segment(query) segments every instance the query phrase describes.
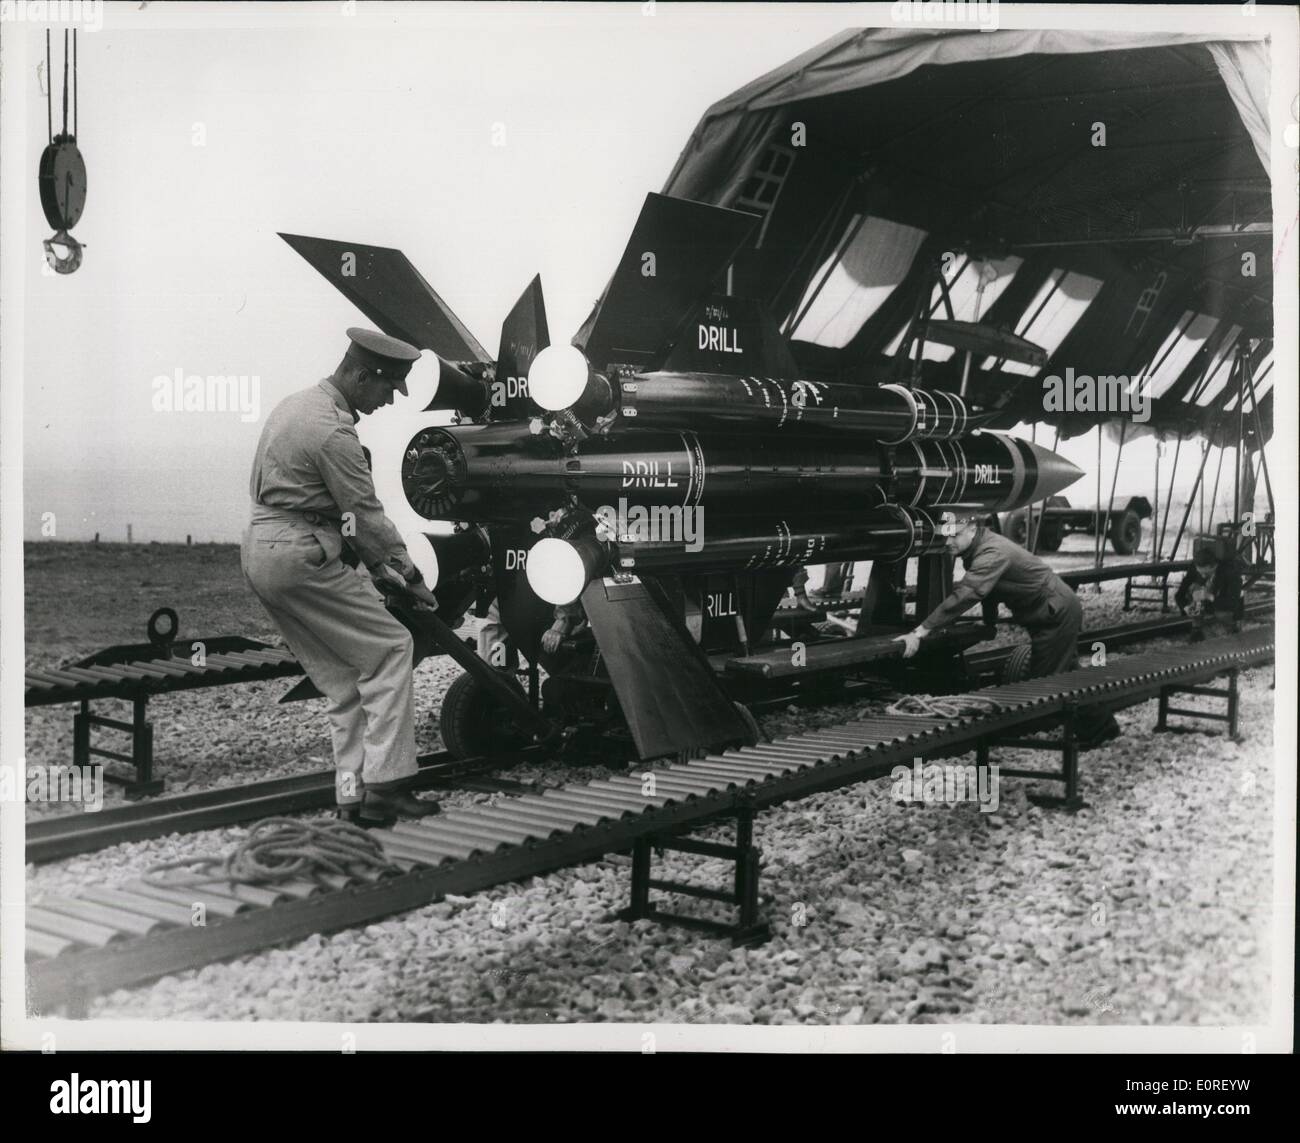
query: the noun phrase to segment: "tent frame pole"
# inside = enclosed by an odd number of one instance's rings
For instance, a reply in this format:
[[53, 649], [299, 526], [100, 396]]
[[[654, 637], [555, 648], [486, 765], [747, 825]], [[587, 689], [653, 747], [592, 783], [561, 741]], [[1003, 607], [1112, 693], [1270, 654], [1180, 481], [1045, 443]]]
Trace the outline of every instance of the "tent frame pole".
[[[1102, 527], [1099, 532], [1099, 551], [1104, 553], [1104, 539], [1108, 531], [1113, 508], [1118, 475], [1126, 440], [1127, 421], [1122, 421], [1120, 439], [1118, 445], [1116, 461], [1113, 471], [1109, 502], [1105, 514]], [[1100, 557], [1095, 565], [1099, 568], [1103, 565]], [[1100, 581], [1096, 584], [1096, 588], [1100, 593], [1101, 585]]]
[[1171, 561], [1175, 559], [1187, 524], [1199, 490], [1203, 491], [1203, 480], [1205, 467], [1208, 460], [1209, 446], [1208, 441], [1202, 451], [1202, 458], [1194, 485], [1182, 518], [1179, 529], [1169, 553], [1169, 557]]

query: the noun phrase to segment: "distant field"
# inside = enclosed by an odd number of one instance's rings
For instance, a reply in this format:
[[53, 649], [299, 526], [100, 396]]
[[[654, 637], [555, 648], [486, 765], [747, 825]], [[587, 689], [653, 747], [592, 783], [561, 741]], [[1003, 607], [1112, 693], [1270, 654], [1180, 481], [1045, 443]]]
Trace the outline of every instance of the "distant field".
[[26, 664], [33, 667], [85, 655], [112, 644], [144, 642], [147, 619], [155, 609], [168, 605], [179, 613], [181, 635], [239, 634], [267, 638], [275, 634], [271, 622], [243, 580], [237, 544], [133, 544], [30, 542], [24, 544]]

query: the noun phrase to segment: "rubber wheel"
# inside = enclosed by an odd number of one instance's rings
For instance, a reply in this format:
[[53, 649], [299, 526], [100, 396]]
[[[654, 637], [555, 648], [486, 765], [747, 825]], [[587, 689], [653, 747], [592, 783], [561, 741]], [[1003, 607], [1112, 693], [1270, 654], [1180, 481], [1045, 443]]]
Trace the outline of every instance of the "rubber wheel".
[[1142, 520], [1135, 511], [1127, 510], [1113, 521], [1110, 528], [1110, 538], [1112, 546], [1117, 553], [1124, 555], [1131, 555], [1139, 549], [1142, 537]]
[[1064, 530], [1058, 525], [1054, 526], [1045, 524], [1041, 526], [1038, 541], [1038, 550], [1046, 552], [1055, 552], [1059, 550], [1062, 544], [1064, 536]]
[[1024, 513], [1015, 513], [1009, 517], [1005, 535], [1014, 542], [1023, 547], [1027, 545], [1028, 533], [1028, 516]]
[[763, 736], [757, 721], [752, 713], [746, 706], [739, 702], [733, 702], [733, 705], [744, 721], [752, 736], [752, 743], [758, 743], [763, 741]]
[[[456, 678], [445, 694], [440, 712], [440, 729], [444, 745], [456, 758], [463, 759], [494, 755], [520, 749], [528, 744], [527, 737], [517, 729], [494, 695], [475, 676], [465, 673]], [[507, 683], [524, 695], [523, 686], [512, 675], [502, 674]]]
[[1000, 680], [1001, 684], [1009, 684], [1029, 679], [1030, 664], [1032, 649], [1030, 645], [1023, 644], [1015, 646], [1003, 667]]

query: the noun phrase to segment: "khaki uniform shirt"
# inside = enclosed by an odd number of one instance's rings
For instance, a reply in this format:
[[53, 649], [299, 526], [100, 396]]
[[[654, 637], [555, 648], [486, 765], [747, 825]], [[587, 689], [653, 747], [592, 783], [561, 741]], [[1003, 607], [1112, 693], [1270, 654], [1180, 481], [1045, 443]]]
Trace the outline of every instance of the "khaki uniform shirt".
[[341, 529], [367, 568], [395, 561], [404, 571], [411, 567], [405, 544], [377, 498], [355, 426], [357, 418], [338, 389], [326, 379], [316, 385], [293, 394], [279, 403], [269, 416], [260, 438], [250, 481], [250, 495], [255, 505], [315, 516]]
[[1049, 602], [1058, 601], [1069, 607], [1075, 603], [1074, 592], [1045, 562], [1010, 540], [981, 526], [977, 531], [970, 547], [961, 557], [966, 573], [948, 596], [923, 622], [927, 629], [934, 630], [955, 619], [976, 603], [986, 600], [1007, 605], [1016, 621], [1023, 625], [1039, 623], [1050, 613]]

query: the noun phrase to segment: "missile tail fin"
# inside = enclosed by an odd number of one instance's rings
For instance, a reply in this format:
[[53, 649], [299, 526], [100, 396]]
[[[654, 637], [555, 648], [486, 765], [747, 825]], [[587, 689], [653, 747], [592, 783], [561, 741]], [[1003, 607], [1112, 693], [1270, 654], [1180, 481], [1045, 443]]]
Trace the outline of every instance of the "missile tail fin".
[[763, 303], [756, 299], [713, 295], [689, 315], [677, 333], [671, 348], [660, 362], [650, 362], [646, 371], [699, 372], [793, 380], [799, 377], [798, 367], [788, 345]]
[[758, 218], [746, 213], [656, 194], [649, 194], [626, 247], [599, 303], [572, 341], [596, 370], [614, 362], [640, 367], [663, 350], [678, 329], [684, 316], [714, 287], [751, 234]]
[[279, 235], [347, 298], [381, 331], [454, 362], [485, 362], [489, 360], [483, 347], [400, 250], [283, 233]]
[[504, 387], [504, 406], [493, 407], [493, 420], [524, 419], [538, 411], [528, 397], [527, 386], [528, 372], [537, 354], [549, 345], [549, 335], [540, 275], [536, 275], [504, 320], [496, 369], [496, 382]]
[[587, 586], [581, 600], [641, 760], [742, 741], [752, 745], [752, 737], [743, 719], [721, 687], [706, 657], [668, 606], [663, 591], [651, 578], [645, 578], [626, 583], [597, 579]]

